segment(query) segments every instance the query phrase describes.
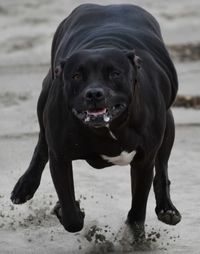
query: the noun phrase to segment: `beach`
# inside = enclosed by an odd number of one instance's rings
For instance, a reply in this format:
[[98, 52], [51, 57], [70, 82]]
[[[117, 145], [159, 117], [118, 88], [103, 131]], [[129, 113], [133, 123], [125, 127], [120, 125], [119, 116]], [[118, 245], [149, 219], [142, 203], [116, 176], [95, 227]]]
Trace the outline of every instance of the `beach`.
[[[151, 190], [148, 202], [146, 224], [146, 232], [148, 244], [139, 249], [132, 245], [131, 233], [125, 222], [131, 204], [130, 173], [129, 166], [114, 166], [100, 170], [94, 169], [81, 160], [73, 162], [76, 194], [81, 206], [86, 213], [84, 230], [73, 234], [66, 232], [55, 216], [51, 212], [57, 200], [56, 194], [51, 178], [48, 163], [45, 169], [41, 183], [33, 199], [22, 205], [13, 205], [10, 199], [10, 194], [17, 180], [27, 168], [37, 141], [39, 128], [36, 113], [37, 99], [40, 93], [43, 80], [50, 66], [50, 53], [53, 34], [58, 25], [72, 10], [76, 6], [87, 1], [59, 1], [35, 0], [5, 1], [0, 0], [0, 114], [1, 118], [0, 127], [0, 254], [47, 254], [98, 253], [140, 253], [145, 250], [149, 253], [167, 253], [174, 254], [181, 253], [200, 254], [200, 201], [199, 197], [200, 189], [199, 157], [200, 151], [200, 109], [194, 108], [173, 107], [176, 126], [176, 137], [169, 164], [169, 175], [171, 182], [171, 194], [173, 202], [182, 214], [182, 220], [177, 226], [169, 226], [157, 220], [155, 212], [155, 200], [153, 190]], [[152, 13], [160, 23], [163, 36], [174, 61], [179, 76], [179, 95], [188, 96], [200, 96], [199, 82], [200, 78], [200, 55], [199, 51], [200, 39], [200, 2], [196, 0], [189, 1], [161, 1], [140, 0], [125, 2], [138, 4]], [[123, 1], [92, 1], [100, 4], [113, 3], [119, 3]]]

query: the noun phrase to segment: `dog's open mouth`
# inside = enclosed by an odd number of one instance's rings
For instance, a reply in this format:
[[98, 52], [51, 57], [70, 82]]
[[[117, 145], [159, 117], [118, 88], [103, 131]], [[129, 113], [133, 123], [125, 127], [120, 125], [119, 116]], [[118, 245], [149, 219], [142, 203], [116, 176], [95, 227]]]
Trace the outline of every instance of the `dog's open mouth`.
[[116, 118], [125, 110], [126, 106], [126, 104], [122, 103], [124, 104], [117, 104], [114, 106], [105, 108], [97, 109], [92, 109], [84, 111], [81, 112], [75, 109], [72, 110], [75, 116], [78, 118], [87, 125], [96, 128], [103, 127], [107, 126], [110, 122]]

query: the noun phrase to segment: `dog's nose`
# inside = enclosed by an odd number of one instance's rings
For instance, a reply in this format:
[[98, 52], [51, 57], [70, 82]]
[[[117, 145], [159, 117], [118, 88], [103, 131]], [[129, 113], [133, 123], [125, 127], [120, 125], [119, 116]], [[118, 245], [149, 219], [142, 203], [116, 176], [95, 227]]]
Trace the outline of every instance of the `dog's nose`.
[[86, 90], [85, 96], [86, 100], [90, 102], [93, 101], [100, 101], [104, 99], [105, 98], [105, 94], [103, 89], [101, 88], [90, 88]]

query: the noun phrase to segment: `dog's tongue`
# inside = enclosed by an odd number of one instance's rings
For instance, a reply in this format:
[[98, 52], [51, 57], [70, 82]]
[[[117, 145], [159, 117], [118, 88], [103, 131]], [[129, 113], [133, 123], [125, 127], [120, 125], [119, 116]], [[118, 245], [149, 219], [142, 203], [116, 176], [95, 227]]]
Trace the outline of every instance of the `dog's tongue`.
[[102, 115], [106, 113], [106, 108], [98, 110], [93, 110], [87, 111], [87, 115], [92, 116], [98, 116]]

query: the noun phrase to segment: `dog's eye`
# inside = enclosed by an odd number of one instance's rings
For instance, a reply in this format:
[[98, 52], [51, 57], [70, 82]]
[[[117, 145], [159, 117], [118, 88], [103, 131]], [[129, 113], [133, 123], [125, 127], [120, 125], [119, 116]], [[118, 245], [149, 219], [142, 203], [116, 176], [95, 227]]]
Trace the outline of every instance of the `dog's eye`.
[[77, 72], [72, 75], [72, 79], [76, 81], [80, 81], [82, 78], [82, 77], [81, 73]]
[[110, 76], [111, 79], [115, 79], [120, 77], [121, 73], [120, 71], [112, 71], [109, 76]]

